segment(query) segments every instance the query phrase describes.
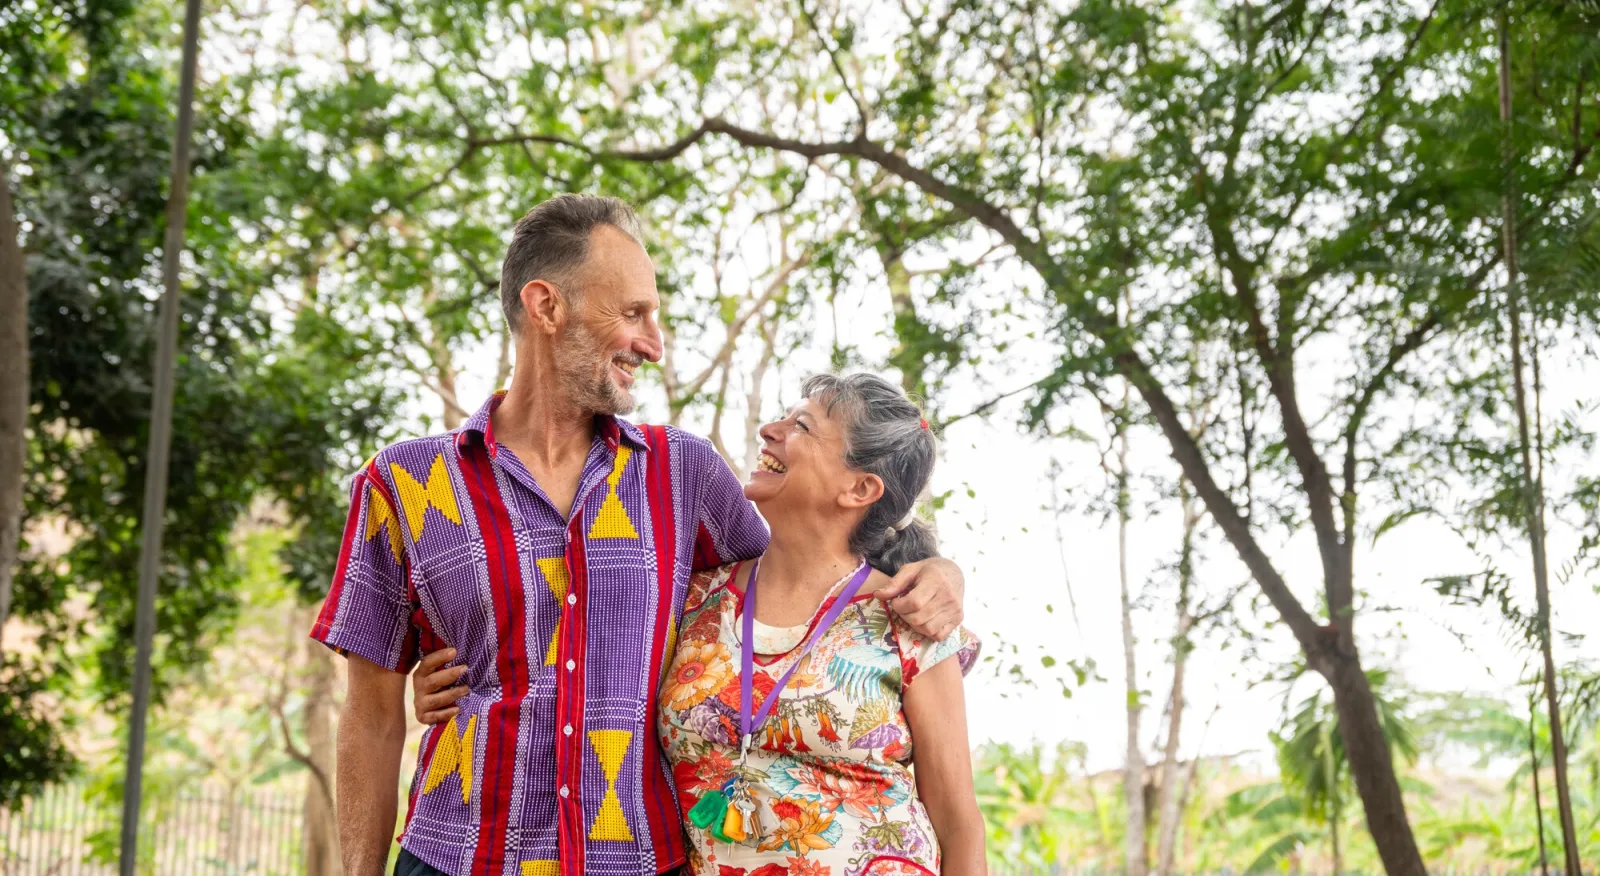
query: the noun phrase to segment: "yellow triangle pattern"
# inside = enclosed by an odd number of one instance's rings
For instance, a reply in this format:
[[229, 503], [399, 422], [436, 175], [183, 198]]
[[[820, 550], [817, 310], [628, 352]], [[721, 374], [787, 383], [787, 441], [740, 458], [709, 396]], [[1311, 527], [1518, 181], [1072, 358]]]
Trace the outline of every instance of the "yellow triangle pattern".
[[400, 562], [402, 549], [399, 522], [392, 507], [382, 493], [369, 485], [369, 495], [365, 539], [369, 542], [381, 528], [386, 531], [389, 546], [396, 562]]
[[632, 842], [634, 838], [630, 829], [616, 789], [616, 782], [630, 745], [633, 732], [626, 730], [594, 730], [587, 734], [603, 771], [606, 782], [606, 788], [601, 805], [587, 838], [593, 840]]
[[630, 448], [624, 446], [617, 449], [612, 472], [606, 477], [607, 487], [606, 495], [588, 534], [589, 539], [614, 538], [639, 539], [639, 535], [630, 520], [618, 494], [618, 485], [632, 452]]
[[545, 658], [544, 665], [548, 666], [556, 664], [561, 628], [561, 614], [570, 583], [567, 567], [563, 557], [535, 560], [557, 604], [557, 624], [550, 641]]
[[521, 869], [521, 876], [559, 876], [559, 861], [536, 860], [538, 861], [522, 861], [520, 865]]
[[463, 804], [470, 802], [473, 763], [474, 739], [477, 717], [474, 713], [469, 719], [465, 732], [458, 737], [457, 720], [453, 716], [441, 731], [443, 735], [436, 746], [424, 782], [423, 793], [427, 794], [436, 789], [449, 774], [454, 773], [459, 775]]
[[423, 530], [426, 509], [430, 505], [437, 509], [445, 518], [458, 525], [463, 522], [442, 454], [438, 454], [430, 468], [425, 483], [419, 483], [407, 470], [396, 463], [391, 463], [391, 471], [408, 526], [414, 541], [419, 538]]

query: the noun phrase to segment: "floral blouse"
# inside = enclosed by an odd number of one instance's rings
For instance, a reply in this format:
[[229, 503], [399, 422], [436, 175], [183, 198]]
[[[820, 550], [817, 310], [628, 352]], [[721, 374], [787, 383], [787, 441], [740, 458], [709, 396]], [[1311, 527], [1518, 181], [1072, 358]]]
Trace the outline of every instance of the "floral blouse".
[[[841, 876], [938, 873], [938, 840], [917, 794], [911, 769], [912, 737], [902, 709], [902, 692], [922, 670], [957, 655], [965, 672], [976, 657], [979, 643], [964, 629], [940, 643], [921, 637], [870, 594], [859, 594], [803, 658], [772, 713], [752, 742], [744, 776], [755, 787], [764, 833], [758, 847], [721, 843], [689, 824], [689, 869], [697, 876]], [[660, 687], [658, 725], [685, 814], [708, 792], [720, 789], [737, 767], [739, 706], [738, 623], [744, 593], [730, 585], [740, 563], [697, 573], [691, 580], [676, 655]], [[777, 629], [756, 621], [754, 695], [759, 705], [791, 664], [811, 625]], [[814, 625], [832, 601], [832, 596], [811, 620]]]

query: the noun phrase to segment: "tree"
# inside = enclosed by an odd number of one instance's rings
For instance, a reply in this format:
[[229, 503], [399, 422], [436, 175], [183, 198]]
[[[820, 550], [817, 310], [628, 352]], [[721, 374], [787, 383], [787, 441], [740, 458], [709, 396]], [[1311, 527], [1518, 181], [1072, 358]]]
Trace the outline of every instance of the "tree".
[[[1530, 420], [1524, 376], [1522, 296], [1518, 273], [1517, 210], [1514, 178], [1509, 165], [1517, 159], [1509, 126], [1513, 124], [1509, 20], [1507, 9], [1502, 5], [1496, 17], [1499, 55], [1498, 74], [1500, 120], [1507, 130], [1504, 139], [1504, 192], [1502, 196], [1501, 237], [1503, 259], [1507, 276], [1507, 314], [1511, 351], [1512, 383], [1521, 473], [1521, 488], [1535, 583], [1539, 647], [1543, 661], [1543, 684], [1550, 720], [1551, 752], [1559, 817], [1562, 828], [1565, 872], [1571, 876], [1583, 873], [1567, 773], [1567, 752], [1562, 730], [1557, 674], [1550, 632], [1550, 593], [1546, 542], [1543, 475], [1544, 453], [1541, 422], [1539, 443], [1536, 448], [1530, 438]], [[1536, 452], [1539, 460], [1537, 477], [1533, 461]], [[1538, 373], [1537, 358], [1533, 369]]]
[[[1486, 41], [1475, 19], [1451, 7], [1384, 3], [1360, 12], [1337, 3], [1222, 6], [1208, 13], [1107, 1], [1054, 11], [1029, 3], [957, 4], [873, 9], [875, 40], [857, 49], [851, 27], [805, 43], [749, 40], [750, 51], [681, 65], [682, 94], [707, 113], [683, 120], [675, 138], [650, 139], [659, 124], [635, 113], [625, 123], [577, 135], [517, 125], [499, 137], [639, 161], [710, 160], [721, 144], [880, 167], [912, 191], [902, 223], [944, 214], [981, 229], [1032, 271], [1062, 356], [1057, 371], [1040, 384], [1033, 409], [1041, 420], [1070, 389], [1115, 375], [1131, 383], [1201, 500], [1312, 667], [1330, 683], [1353, 778], [1385, 868], [1397, 876], [1424, 872], [1356, 638], [1355, 547], [1362, 533], [1362, 487], [1385, 478], [1389, 436], [1371, 420], [1377, 400], [1406, 392], [1432, 362], [1422, 351], [1484, 314], [1501, 259], [1492, 243], [1466, 229], [1493, 220], [1500, 185], [1475, 157], [1498, 146], [1493, 129], [1476, 123], [1495, 92], [1490, 80], [1447, 76], [1449, 88], [1411, 88], [1416, 76], [1455, 69]], [[1590, 153], [1597, 137], [1583, 111], [1581, 77], [1547, 80], [1530, 126], [1544, 146], [1523, 175], [1524, 239], [1571, 246], [1591, 234]], [[1197, 442], [1170, 393], [1189, 373], [1165, 348], [1192, 333], [1229, 340], [1238, 352], [1238, 384], [1265, 392], [1277, 422], [1232, 415], [1208, 445]], [[1273, 525], [1301, 522], [1316, 533], [1326, 617], [1319, 623], [1267, 552]], [[874, 70], [792, 96], [801, 109], [779, 129], [741, 124], [743, 96], [783, 67], [814, 72], [776, 81], [819, 81], [827, 70]], [[1353, 339], [1327, 405], [1300, 389], [1303, 352], [1331, 334]], [[730, 45], [764, 25], [718, 10], [698, 19], [700, 45]], [[1135, 307], [1123, 318], [1114, 304], [1132, 275]], [[1550, 48], [1571, 59], [1585, 51], [1575, 37]], [[1312, 99], [1336, 104], [1333, 114], [1304, 112]], [[1272, 510], [1275, 521], [1250, 514], [1253, 499]], [[1195, 14], [1204, 23], [1205, 40], [1185, 21]], [[849, 109], [823, 109], [841, 91]]]
[[0, 346], [18, 353], [0, 362], [0, 643], [9, 613], [21, 526], [23, 468], [26, 451], [26, 436], [28, 372], [27, 292], [25, 268], [12, 201], [10, 177], [4, 159], [0, 157], [0, 323], [3, 327]]
[[[172, 119], [171, 10], [124, 3], [87, 4], [4, 18], [7, 62], [5, 86], [8, 99], [0, 119], [21, 185], [15, 205], [27, 271], [30, 411], [24, 523], [55, 526], [68, 535], [64, 553], [49, 556], [24, 544], [12, 613], [37, 633], [38, 656], [12, 677], [24, 680], [19, 695], [0, 697], [4, 709], [37, 714], [37, 695], [70, 692], [119, 708], [128, 689], [154, 313]], [[239, 572], [230, 540], [235, 524], [255, 501], [281, 500], [302, 521], [344, 501], [336, 478], [354, 467], [389, 417], [389, 393], [363, 367], [371, 342], [314, 309], [282, 314], [257, 304], [289, 272], [246, 239], [267, 208], [271, 180], [246, 144], [246, 127], [217, 91], [202, 92], [189, 233], [194, 260], [185, 280], [163, 582], [157, 608], [157, 696], [201, 662], [233, 616]], [[42, 745], [30, 751], [40, 768], [27, 773], [27, 792], [71, 766]], [[59, 727], [43, 734], [59, 741]]]

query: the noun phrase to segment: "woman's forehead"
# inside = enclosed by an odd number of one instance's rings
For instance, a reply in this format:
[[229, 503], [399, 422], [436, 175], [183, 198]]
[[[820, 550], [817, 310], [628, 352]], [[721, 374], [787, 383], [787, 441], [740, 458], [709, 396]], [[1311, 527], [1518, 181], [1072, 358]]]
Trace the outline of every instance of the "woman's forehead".
[[791, 406], [788, 412], [788, 416], [794, 418], [802, 417], [816, 424], [826, 426], [836, 430], [838, 424], [835, 415], [834, 407], [829, 398], [813, 396], [801, 399]]

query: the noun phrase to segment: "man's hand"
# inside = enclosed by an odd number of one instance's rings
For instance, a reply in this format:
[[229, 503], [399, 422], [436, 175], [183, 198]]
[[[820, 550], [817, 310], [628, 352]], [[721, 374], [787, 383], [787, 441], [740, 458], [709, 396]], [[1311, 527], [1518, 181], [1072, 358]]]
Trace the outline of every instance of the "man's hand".
[[425, 725], [444, 724], [460, 712], [453, 704], [469, 692], [468, 686], [455, 684], [469, 670], [466, 665], [447, 668], [440, 668], [457, 657], [455, 648], [444, 648], [426, 655], [413, 672], [412, 677], [414, 714], [419, 722]]
[[955, 631], [963, 619], [964, 575], [959, 567], [948, 559], [936, 558], [904, 565], [888, 584], [873, 595], [886, 601], [894, 612], [920, 634], [941, 641]]

